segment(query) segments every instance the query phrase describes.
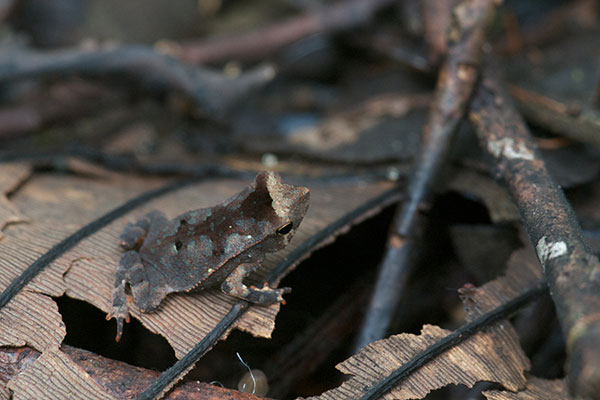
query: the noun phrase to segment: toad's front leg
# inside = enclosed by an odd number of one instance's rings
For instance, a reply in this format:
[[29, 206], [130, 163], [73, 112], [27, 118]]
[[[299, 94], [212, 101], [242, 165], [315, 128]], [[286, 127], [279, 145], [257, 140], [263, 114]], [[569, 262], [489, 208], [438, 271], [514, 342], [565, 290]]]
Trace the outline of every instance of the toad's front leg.
[[149, 231], [152, 226], [163, 226], [167, 220], [165, 216], [162, 212], [156, 210], [147, 214], [133, 223], [128, 223], [124, 229], [120, 236], [120, 246], [126, 250], [133, 250], [139, 248], [142, 244]]
[[117, 333], [115, 339], [118, 343], [122, 335], [124, 322], [130, 323], [129, 304], [132, 300], [131, 296], [126, 293], [127, 286], [130, 281], [129, 273], [132, 268], [143, 268], [141, 259], [138, 253], [132, 250], [124, 253], [121, 259], [115, 275], [115, 282], [113, 292], [112, 310], [107, 314], [106, 319], [108, 320], [115, 318], [117, 325]]
[[282, 295], [291, 292], [291, 288], [286, 287], [282, 288], [272, 289], [265, 284], [262, 288], [248, 287], [243, 283], [244, 278], [248, 276], [253, 271], [260, 266], [260, 263], [246, 263], [238, 265], [227, 278], [221, 283], [221, 291], [226, 294], [260, 305], [269, 305], [275, 303], [284, 301]]

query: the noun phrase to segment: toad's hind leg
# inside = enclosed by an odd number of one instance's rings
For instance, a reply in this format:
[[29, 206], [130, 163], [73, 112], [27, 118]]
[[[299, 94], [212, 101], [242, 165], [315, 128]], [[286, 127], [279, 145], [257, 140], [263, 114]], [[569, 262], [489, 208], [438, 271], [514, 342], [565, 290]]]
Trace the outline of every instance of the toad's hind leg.
[[231, 296], [243, 299], [256, 304], [263, 305], [269, 305], [275, 303], [284, 301], [282, 295], [291, 292], [291, 288], [282, 288], [272, 289], [265, 284], [262, 288], [247, 287], [243, 282], [243, 279], [260, 266], [260, 263], [248, 263], [241, 264], [233, 270], [233, 272], [222, 282], [221, 291]]
[[113, 290], [113, 298], [111, 311], [107, 314], [106, 319], [109, 320], [115, 317], [117, 324], [117, 333], [115, 339], [118, 343], [122, 335], [124, 322], [130, 322], [129, 305], [131, 298], [126, 292], [127, 285], [130, 281], [129, 271], [133, 268], [143, 268], [142, 262], [138, 253], [132, 250], [124, 253], [121, 259], [115, 275], [115, 282]]

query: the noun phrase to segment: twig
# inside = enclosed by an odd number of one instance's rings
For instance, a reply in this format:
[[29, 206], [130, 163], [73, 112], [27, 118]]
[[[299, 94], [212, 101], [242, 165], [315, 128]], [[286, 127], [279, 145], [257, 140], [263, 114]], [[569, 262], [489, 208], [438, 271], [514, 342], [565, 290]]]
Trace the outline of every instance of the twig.
[[510, 85], [509, 90], [519, 109], [527, 120], [557, 134], [568, 137], [581, 142], [588, 143], [600, 148], [600, 111], [575, 103], [566, 103], [535, 93], [514, 85]]
[[248, 91], [269, 81], [275, 76], [272, 66], [260, 66], [235, 78], [228, 78], [214, 71], [202, 68], [186, 65], [169, 56], [161, 54], [149, 47], [139, 46], [123, 46], [118, 48], [89, 50], [79, 49], [71, 49], [49, 52], [4, 52], [0, 58], [0, 84], [5, 84], [24, 79], [51, 79], [78, 76], [95, 79], [109, 79], [136, 85], [147, 92], [161, 96], [171, 92], [178, 93], [188, 99], [194, 107], [210, 116], [219, 116], [230, 106]]
[[[518, 31], [510, 35], [505, 35], [494, 44], [494, 50], [495, 54], [500, 54], [513, 55], [519, 53], [525, 48], [541, 47], [559, 38], [563, 38], [574, 30], [591, 29], [597, 24], [597, 12], [598, 8], [597, 1], [593, 0], [574, 0], [546, 11], [535, 23], [522, 27], [517, 25], [513, 27]], [[515, 24], [517, 18], [513, 16]]]
[[423, 15], [425, 39], [429, 46], [429, 65], [438, 65], [442, 58], [447, 52], [447, 40], [446, 36], [450, 23], [451, 12], [453, 0], [422, 0], [422, 11]]
[[428, 122], [423, 131], [424, 142], [416, 163], [407, 192], [407, 197], [394, 216], [392, 228], [388, 237], [386, 252], [380, 267], [373, 295], [355, 345], [356, 350], [384, 336], [400, 298], [420, 234], [417, 229], [420, 225], [420, 211], [426, 206], [450, 145], [451, 139], [464, 115], [474, 85], [478, 75], [477, 67], [485, 34], [485, 28], [494, 8], [494, 0], [468, 0], [459, 5], [455, 11], [457, 25], [449, 35], [455, 41], [451, 45], [447, 59], [440, 72], [436, 93], [431, 109]]
[[578, 397], [600, 399], [600, 263], [597, 257], [590, 253], [583, 239], [583, 234], [572, 209], [562, 191], [550, 176], [528, 130], [509, 99], [492, 73], [488, 72], [476, 93], [471, 106], [470, 119], [475, 124], [481, 145], [493, 156], [497, 171], [505, 182], [520, 212], [524, 224], [544, 271], [566, 340], [568, 360], [568, 379], [571, 392]]
[[166, 49], [169, 53], [182, 60], [196, 64], [211, 63], [233, 59], [246, 61], [259, 60], [284, 46], [311, 35], [320, 32], [334, 32], [359, 26], [370, 20], [373, 15], [377, 10], [396, 1], [394, 0], [345, 0], [333, 5], [314, 9], [301, 16], [295, 17], [252, 31], [230, 36], [211, 38], [202, 41], [182, 43]]
[[425, 75], [433, 75], [437, 70], [437, 66], [430, 64], [426, 55], [419, 49], [415, 49], [411, 40], [398, 30], [386, 28], [382, 28], [372, 32], [359, 32], [347, 36], [346, 40], [349, 40], [353, 45], [367, 49], [410, 69], [417, 71]]
[[126, 99], [126, 94], [117, 90], [111, 90], [105, 86], [81, 81], [76, 81], [55, 85], [50, 88], [37, 91], [32, 95], [24, 99], [17, 105], [11, 105], [0, 108], [0, 138], [2, 139], [37, 130], [60, 121], [74, 120], [79, 117], [84, 117], [92, 113], [97, 113], [99, 109], [104, 109], [109, 106], [113, 107], [121, 105]]
[[173, 176], [203, 178], [210, 177], [231, 177], [249, 179], [254, 176], [256, 172], [247, 172], [227, 166], [223, 163], [210, 162], [200, 163], [189, 163], [170, 161], [160, 162], [156, 161], [150, 162], [141, 161], [132, 154], [123, 154], [103, 151], [89, 146], [70, 145], [65, 148], [42, 151], [34, 151], [29, 153], [22, 151], [0, 151], [0, 163], [19, 161], [31, 162], [36, 167], [58, 169], [63, 168], [68, 163], [64, 160], [71, 158], [80, 159], [95, 163], [105, 168], [115, 171], [157, 176]]

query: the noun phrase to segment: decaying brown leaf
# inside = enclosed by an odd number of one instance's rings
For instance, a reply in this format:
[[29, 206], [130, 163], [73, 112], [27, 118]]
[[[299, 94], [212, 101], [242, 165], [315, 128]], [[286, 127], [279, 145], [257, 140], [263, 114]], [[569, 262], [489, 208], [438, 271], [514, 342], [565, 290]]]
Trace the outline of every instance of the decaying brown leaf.
[[114, 399], [114, 397], [105, 392], [86, 372], [60, 350], [46, 351], [35, 361], [27, 366], [23, 372], [9, 382], [7, 386], [13, 393], [13, 399], [23, 399], [62, 398], [66, 399], [71, 398], [94, 400], [98, 399], [107, 400]]
[[[66, 368], [85, 380], [90, 379], [77, 368], [92, 376], [96, 383], [101, 386], [102, 390], [93, 383], [88, 383], [73, 381], [71, 387], [84, 387], [83, 396], [76, 393], [69, 397], [67, 391], [54, 390], [50, 392], [59, 395], [63, 398], [70, 398], [78, 399], [90, 394], [84, 392], [91, 387], [98, 393], [98, 398], [106, 398], [106, 393], [120, 400], [132, 400], [138, 398], [139, 393], [160, 375], [160, 372], [133, 366], [123, 362], [107, 358], [88, 351], [66, 345], [62, 345], [60, 350], [64, 353], [46, 356], [39, 364], [35, 364], [42, 354], [30, 347], [10, 348], [4, 347], [0, 349], [0, 383], [4, 387], [8, 381], [33, 364], [34, 368], [25, 374], [20, 383], [17, 379], [13, 384], [20, 385], [27, 380], [36, 380], [37, 376], [30, 376], [34, 373], [45, 373], [59, 369], [60, 375], [68, 377], [72, 373], [64, 372]], [[223, 399], [234, 400], [258, 400], [263, 398], [212, 384], [195, 381], [187, 381], [169, 392], [164, 398], [175, 400], [219, 400]], [[33, 388], [23, 387], [24, 391], [17, 394], [21, 397], [30, 396], [42, 389], [44, 385], [37, 385]], [[5, 392], [0, 392], [0, 399], [11, 399], [9, 390], [3, 387]], [[69, 359], [74, 362], [76, 366], [69, 365]], [[52, 363], [47, 362], [49, 358], [53, 359]], [[47, 394], [41, 398], [48, 399]]]
[[[111, 307], [114, 273], [122, 252], [118, 245], [118, 236], [126, 223], [153, 209], [159, 209], [172, 216], [191, 209], [215, 205], [246, 186], [247, 181], [228, 179], [209, 181], [191, 185], [149, 202], [111, 223], [80, 242], [49, 265], [0, 311], [0, 334], [2, 345], [11, 346], [29, 345], [42, 352], [40, 359], [9, 385], [11, 389], [30, 397], [49, 389], [41, 374], [54, 374], [56, 379], [76, 382], [84, 388], [97, 385], [58, 349], [65, 335], [65, 327], [55, 303], [49, 296], [60, 296], [64, 294], [87, 301], [106, 311]], [[7, 256], [0, 258], [0, 284], [5, 287], [49, 249], [78, 229], [112, 210], [135, 196], [164, 184], [164, 180], [134, 178], [114, 175], [110, 178], [92, 180], [80, 176], [53, 174], [40, 174], [34, 176], [14, 194], [11, 201], [31, 218], [30, 224], [12, 225], [0, 243], [0, 251]], [[216, 291], [207, 291], [194, 295], [173, 295], [168, 297], [156, 313], [141, 314], [134, 308], [134, 314], [148, 329], [165, 335], [180, 357], [205, 336], [226, 314], [235, 300]], [[328, 224], [390, 187], [388, 183], [358, 185], [354, 183], [313, 184], [302, 182], [312, 190], [310, 210], [290, 246], [283, 252], [269, 255], [264, 265], [255, 277], [256, 282], [296, 247]], [[274, 321], [279, 305], [268, 307], [253, 307], [237, 322], [236, 327], [257, 336], [269, 337], [274, 325]], [[55, 394], [57, 398], [63, 397], [63, 392]], [[51, 385], [60, 388], [58, 381]], [[97, 398], [104, 398], [101, 391]]]
[[[35, 175], [13, 195], [10, 201], [30, 218], [28, 224], [13, 224], [5, 230], [5, 236], [0, 242], [0, 287], [5, 288], [29, 266], [53, 246], [83, 225], [107, 212], [115, 206], [115, 202], [122, 202], [145, 189], [132, 180], [130, 192], [95, 199], [85, 190], [93, 183], [88, 179], [63, 175]], [[59, 347], [67, 332], [57, 306], [50, 296], [61, 296], [66, 290], [63, 277], [68, 267], [53, 263], [41, 272], [4, 307], [0, 311], [0, 329], [1, 345], [18, 347], [28, 345], [42, 352], [44, 358], [25, 369], [22, 380], [12, 381], [6, 386], [14, 391], [14, 398], [65, 398], [66, 392], [61, 392], [61, 387], [57, 386], [51, 390], [48, 386], [50, 372], [55, 375], [53, 383], [63, 382], [74, 382], [63, 388], [83, 388], [95, 384], [87, 374], [81, 373], [81, 369], [60, 351]], [[110, 182], [94, 181], [93, 185], [109, 188]], [[101, 391], [87, 392], [91, 396], [93, 392], [98, 396], [89, 398], [106, 398]], [[59, 191], [53, 184], [63, 181], [63, 190]]]
[[[248, 182], [237, 180], [222, 180], [196, 184], [162, 197], [136, 210], [125, 218], [120, 219], [80, 243], [77, 247], [63, 255], [55, 263], [69, 269], [65, 276], [68, 296], [84, 300], [105, 311], [110, 310], [114, 273], [122, 253], [116, 240], [126, 223], [134, 220], [151, 210], [158, 209], [173, 217], [187, 210], [215, 205], [244, 188]], [[149, 330], [165, 336], [175, 351], [179, 359], [216, 326], [237, 300], [216, 290], [190, 294], [168, 296], [162, 303], [158, 311], [153, 313], [140, 313], [134, 306], [133, 313]], [[267, 271], [280, 261], [298, 245], [322, 228], [389, 186], [385, 185], [373, 185], [357, 188], [346, 185], [311, 186], [311, 203], [308, 213], [289, 247], [275, 254], [268, 254], [264, 264], [257, 274], [257, 278], [265, 275]], [[236, 323], [236, 327], [257, 336], [269, 337], [274, 327], [274, 319], [280, 305], [276, 304], [268, 307], [253, 307]]]
[[7, 225], [19, 223], [28, 221], [28, 218], [19, 211], [11, 201], [7, 198], [7, 194], [14, 190], [17, 187], [31, 174], [32, 168], [28, 163], [5, 163], [0, 166], [0, 240], [5, 236], [2, 232]]
[[511, 392], [494, 390], [484, 391], [483, 394], [488, 400], [570, 400], [565, 379], [552, 380], [548, 380], [535, 377], [529, 377], [527, 381], [525, 389], [515, 393]]
[[507, 270], [505, 275], [486, 283], [478, 288], [473, 289], [463, 288], [459, 289], [467, 315], [466, 320], [470, 321], [512, 299], [519, 295], [542, 279], [542, 272], [536, 257], [533, 251], [530, 247], [526, 247], [517, 250], [512, 254], [507, 263]]
[[[472, 387], [478, 380], [490, 381], [502, 383], [511, 390], [517, 390], [525, 384], [523, 370], [529, 367], [529, 363], [518, 344], [518, 339], [508, 334], [496, 334], [489, 332], [480, 332], [458, 346], [454, 347], [420, 369], [383, 396], [384, 399], [420, 399], [433, 390], [452, 384], [462, 384]], [[357, 354], [335, 367], [345, 374], [351, 374], [352, 378], [339, 387], [324, 393], [313, 399], [328, 400], [357, 399], [369, 388], [431, 345], [448, 335], [450, 331], [431, 325], [424, 325], [420, 335], [400, 334], [373, 343], [360, 350]], [[504, 329], [507, 323], [503, 323], [500, 329]]]
[[486, 205], [492, 222], [496, 223], [519, 220], [519, 214], [507, 191], [500, 185], [490, 177], [475, 171], [466, 169], [462, 169], [457, 173], [453, 175], [451, 180], [448, 184], [450, 189], [458, 191], [462, 193], [466, 193], [479, 199]]
[[[387, 118], [394, 118], [399, 119], [405, 117], [409, 112], [427, 107], [431, 100], [431, 96], [426, 94], [394, 95], [388, 94], [370, 98], [357, 107], [348, 111], [333, 115], [317, 125], [299, 129], [291, 135], [289, 141], [291, 145], [301, 147], [315, 155], [329, 155], [334, 149], [338, 149], [358, 142], [363, 146], [366, 144], [360, 142], [361, 136], [372, 133], [374, 127], [381, 124]], [[408, 158], [415, 151], [418, 144], [418, 136], [413, 132], [405, 132], [396, 138], [396, 143], [392, 141], [393, 152], [403, 152], [404, 158]], [[363, 155], [363, 157], [372, 157], [372, 155]], [[388, 142], [381, 140], [379, 144]], [[402, 157], [398, 153], [397, 157]]]
[[[524, 371], [530, 368], [530, 363], [520, 346], [516, 332], [508, 321], [502, 320], [481, 331], [445, 352], [410, 375], [382, 397], [386, 399], [416, 399], [424, 397], [428, 392], [450, 384], [463, 384], [471, 388], [476, 381], [488, 381], [501, 383], [507, 390], [516, 391], [524, 387], [526, 383]], [[352, 357], [336, 366], [342, 373], [353, 376], [340, 386], [312, 399], [325, 400], [355, 399], [360, 397], [368, 390], [403, 365], [452, 332], [435, 326], [426, 325], [422, 328], [421, 335], [400, 334], [369, 344]], [[506, 275], [489, 282], [478, 288], [466, 288], [460, 291], [467, 314], [467, 320], [470, 321], [500, 306], [522, 294], [541, 280], [541, 272], [531, 249], [519, 249], [510, 259]]]
[[[249, 124], [245, 121], [239, 124], [236, 141], [239, 146], [249, 151], [259, 153], [272, 152], [285, 154], [290, 152], [315, 159], [354, 163], [377, 163], [391, 160], [405, 162], [412, 159], [419, 145], [419, 131], [425, 119], [427, 107], [431, 100], [431, 95], [421, 92], [402, 93], [384, 92], [364, 99], [357, 105], [343, 111], [331, 110], [326, 117], [318, 122], [303, 124], [297, 127], [292, 124], [282, 132], [275, 134], [276, 127], [269, 124], [263, 127], [258, 123]], [[257, 118], [254, 112], [248, 119]], [[264, 119], [274, 118], [266, 114]], [[251, 125], [253, 134], [248, 134]]]

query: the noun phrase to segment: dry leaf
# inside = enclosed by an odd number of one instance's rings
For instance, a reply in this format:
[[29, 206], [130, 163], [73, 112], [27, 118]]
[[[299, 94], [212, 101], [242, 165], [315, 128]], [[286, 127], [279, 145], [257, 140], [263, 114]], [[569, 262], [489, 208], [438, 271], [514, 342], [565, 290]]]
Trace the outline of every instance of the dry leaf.
[[[44, 398], [64, 398], [68, 390], [96, 393], [97, 398], [105, 398], [103, 392], [95, 392], [96, 383], [71, 362], [60, 352], [59, 347], [65, 335], [65, 327], [55, 304], [48, 295], [59, 296], [66, 294], [89, 301], [106, 311], [111, 303], [114, 274], [121, 252], [118, 246], [118, 235], [126, 223], [151, 209], [158, 208], [173, 216], [190, 209], [217, 204], [246, 186], [248, 181], [219, 180], [198, 184], [173, 192], [136, 209], [80, 242], [49, 265], [0, 311], [0, 335], [3, 345], [20, 346], [27, 344], [43, 352], [39, 360], [10, 382], [8, 387], [15, 391], [16, 397], [38, 397], [37, 393], [44, 393]], [[54, 174], [42, 174], [34, 176], [13, 195], [12, 202], [32, 218], [29, 224], [11, 225], [0, 245], [0, 251], [7, 256], [0, 259], [0, 285], [5, 288], [28, 267], [59, 242], [83, 226], [97, 219], [135, 196], [164, 184], [163, 180], [117, 177], [93, 180], [78, 176]], [[165, 335], [180, 356], [197, 342], [221, 320], [235, 300], [216, 291], [207, 291], [196, 295], [171, 295], [164, 303], [159, 312], [141, 315], [142, 321], [148, 327]], [[346, 183], [330, 185], [309, 185], [312, 190], [311, 209], [290, 247], [280, 254], [270, 254], [259, 274], [263, 275], [293, 249], [329, 223], [369, 199], [390, 188], [390, 184], [371, 184], [359, 185]], [[257, 335], [268, 336], [273, 328], [278, 306], [266, 307], [252, 307], [235, 326]], [[49, 391], [49, 386], [56, 387], [56, 392]], [[50, 374], [54, 380], [46, 380]]]
[[0, 240], [4, 236], [2, 232], [7, 225], [19, 223], [28, 221], [28, 218], [19, 211], [11, 201], [7, 198], [7, 194], [11, 192], [19, 186], [22, 182], [28, 178], [33, 168], [28, 163], [5, 163], [0, 166]]
[[[1, 344], [5, 346], [18, 346], [29, 345], [42, 352], [41, 360], [24, 371], [24, 375], [14, 379], [6, 386], [16, 391], [14, 398], [65, 398], [66, 392], [60, 392], [74, 386], [54, 387], [50, 390], [47, 383], [58, 384], [63, 382], [76, 385], [76, 392], [81, 388], [97, 386], [91, 378], [77, 367], [58, 349], [66, 334], [65, 327], [56, 304], [49, 296], [62, 296], [66, 288], [62, 277], [68, 267], [54, 264], [49, 266], [38, 275], [5, 306], [0, 311], [0, 330]], [[31, 219], [28, 224], [11, 224], [5, 231], [5, 236], [0, 242], [0, 252], [4, 255], [0, 259], [0, 287], [5, 288], [27, 268], [49, 249], [84, 224], [109, 211], [116, 201], [123, 201], [124, 197], [120, 196], [95, 202], [96, 207], [91, 207], [84, 188], [91, 181], [71, 176], [38, 175], [31, 178], [16, 192], [11, 200], [15, 207], [26, 212]], [[54, 187], [38, 184], [50, 179], [56, 181], [64, 181], [68, 190], [56, 191]], [[132, 181], [131, 192], [126, 194], [129, 198], [144, 189]], [[89, 394], [100, 395], [92, 398], [106, 398], [101, 391], [93, 391]]]
[[570, 400], [565, 379], [553, 380], [548, 380], [535, 377], [529, 377], [524, 390], [515, 393], [504, 391], [492, 390], [483, 392], [483, 395], [489, 400]]
[[[9, 256], [0, 261], [0, 279], [4, 287], [47, 250], [71, 233], [140, 193], [155, 188], [164, 182], [157, 180], [144, 180], [131, 178], [92, 180], [79, 177], [49, 174], [36, 176], [15, 194], [13, 201], [33, 219], [31, 224], [13, 226], [4, 241], [0, 242], [0, 249]], [[112, 289], [115, 270], [122, 252], [118, 245], [118, 237], [125, 224], [152, 209], [160, 209], [170, 216], [195, 208], [215, 205], [245, 187], [249, 182], [236, 180], [219, 180], [196, 184], [168, 194], [138, 208], [85, 239], [57, 259], [27, 286], [26, 290], [59, 296], [64, 292], [70, 296], [85, 300], [107, 312], [112, 301]], [[157, 313], [141, 314], [134, 308], [134, 313], [150, 330], [164, 334], [180, 357], [209, 332], [226, 314], [236, 300], [215, 290], [192, 295], [171, 295], [163, 303]], [[390, 184], [362, 184], [310, 184], [312, 192], [310, 210], [290, 246], [282, 252], [269, 255], [258, 276], [263, 275], [297, 246], [328, 224], [388, 188]], [[235, 326], [258, 336], [269, 336], [274, 326], [274, 320], [279, 304], [269, 307], [252, 307]], [[65, 333], [56, 336], [57, 324], [62, 324], [57, 312], [52, 321], [35, 333], [51, 341], [54, 347], [58, 347]], [[26, 316], [31, 310], [48, 308], [33, 302], [25, 302], [21, 313], [16, 309], [14, 318], [23, 319], [22, 326], [28, 326]], [[25, 342], [42, 351], [50, 345], [14, 333], [13, 346]], [[0, 328], [11, 331], [14, 323]]]
[[510, 221], [519, 221], [519, 214], [506, 189], [499, 184], [490, 177], [475, 171], [465, 169], [461, 169], [458, 173], [454, 174], [448, 185], [450, 189], [454, 190], [474, 196], [482, 201], [486, 206], [490, 215], [490, 219], [495, 223]]
[[83, 369], [76, 364], [65, 354], [59, 350], [45, 352], [32, 363], [27, 366], [24, 371], [10, 381], [7, 386], [13, 393], [13, 399], [64, 399], [73, 398], [91, 400], [109, 400], [114, 398], [103, 390]]
[[[190, 186], [160, 198], [136, 210], [126, 217], [116, 221], [97, 233], [84, 240], [75, 248], [56, 261], [58, 265], [71, 266], [65, 277], [67, 295], [87, 301], [106, 312], [111, 307], [114, 273], [122, 253], [116, 240], [126, 223], [135, 219], [153, 209], [158, 209], [173, 217], [187, 210], [215, 205], [244, 188], [249, 182], [236, 180], [207, 181]], [[140, 313], [134, 306], [132, 315], [137, 318], [150, 330], [166, 337], [179, 359], [219, 323], [237, 300], [214, 289], [194, 294], [176, 294], [168, 296], [162, 303], [158, 311], [151, 313]], [[311, 186], [311, 204], [308, 212], [290, 246], [276, 254], [268, 254], [263, 265], [258, 272], [258, 276], [262, 276], [301, 243], [328, 224], [389, 186], [385, 185], [371, 185], [357, 188], [347, 184], [330, 186]], [[276, 304], [268, 307], [254, 306], [236, 323], [236, 327], [257, 336], [269, 337], [274, 327], [274, 320], [280, 305]]]
[[421, 128], [425, 120], [427, 109], [431, 100], [431, 95], [424, 93], [405, 93], [381, 93], [365, 99], [355, 106], [343, 111], [332, 111], [322, 119], [313, 121], [306, 119], [298, 123], [294, 116], [277, 117], [271, 114], [264, 114], [264, 110], [252, 108], [252, 112], [236, 121], [236, 144], [250, 152], [262, 154], [266, 152], [303, 155], [312, 158], [349, 163], [379, 163], [391, 160], [405, 162], [413, 157], [418, 148]]
[[542, 278], [542, 271], [536, 256], [531, 247], [525, 247], [515, 251], [508, 260], [506, 274], [483, 285], [477, 288], [472, 289], [466, 288], [459, 289], [467, 315], [467, 321], [470, 321], [518, 296], [541, 280]]
[[[530, 368], [530, 363], [520, 346], [518, 338], [512, 326], [508, 321], [502, 320], [477, 333], [446, 351], [411, 374], [382, 397], [386, 399], [417, 399], [425, 396], [431, 391], [452, 384], [463, 384], [471, 388], [477, 381], [487, 381], [500, 383], [509, 390], [515, 391], [525, 386], [526, 380], [523, 372]], [[431, 325], [424, 325], [420, 335], [404, 334], [396, 335], [370, 344], [350, 358], [335, 367], [343, 373], [353, 376], [340, 386], [313, 398], [321, 400], [359, 399], [366, 392], [416, 356], [451, 333], [450, 331]], [[522, 294], [541, 281], [541, 269], [532, 259], [532, 250], [528, 248], [516, 251], [510, 259], [506, 275], [487, 283], [479, 288], [464, 288], [461, 293], [469, 322]]]
[[[487, 332], [480, 332], [444, 353], [439, 357], [419, 369], [381, 398], [388, 399], [419, 399], [427, 395], [430, 391], [452, 384], [463, 384], [469, 387], [482, 380], [502, 383], [511, 390], [516, 390], [525, 384], [523, 370], [528, 367], [528, 363], [519, 347], [517, 338], [511, 338], [506, 335], [494, 335]], [[448, 335], [450, 331], [431, 325], [424, 325], [420, 335], [406, 334], [395, 335], [368, 345], [349, 359], [336, 366], [343, 374], [351, 374], [352, 378], [338, 387], [311, 399], [328, 400], [357, 399], [369, 388], [389, 375], [395, 370], [431, 345]]]
[[0, 311], [0, 346], [13, 346], [18, 347], [28, 345], [42, 351], [53, 348], [57, 349], [67, 333], [56, 303], [49, 296], [24, 290], [16, 296], [4, 307]]

